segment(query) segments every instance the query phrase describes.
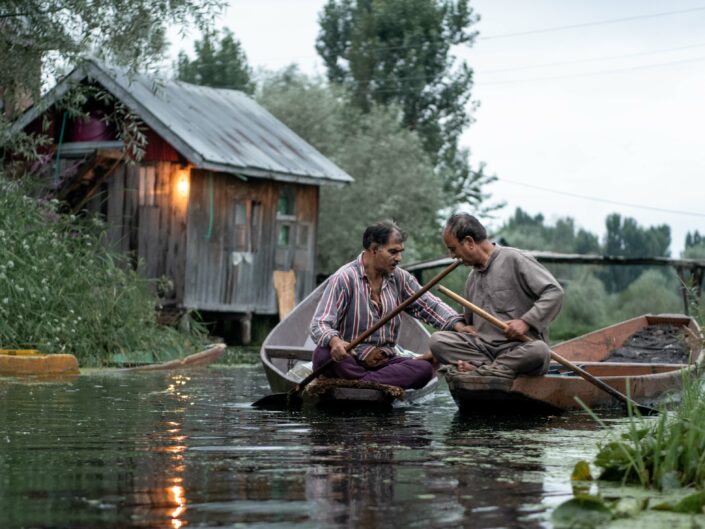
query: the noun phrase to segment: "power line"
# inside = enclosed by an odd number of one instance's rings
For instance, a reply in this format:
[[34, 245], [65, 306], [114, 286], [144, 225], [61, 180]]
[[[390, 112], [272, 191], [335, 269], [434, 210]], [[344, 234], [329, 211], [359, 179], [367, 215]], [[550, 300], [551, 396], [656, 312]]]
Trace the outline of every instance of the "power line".
[[627, 58], [636, 57], [666, 53], [701, 47], [705, 46], [705, 42], [686, 46], [639, 52], [627, 54], [596, 57], [576, 60], [547, 63], [491, 69], [487, 70], [480, 70], [474, 69], [475, 72], [482, 74], [524, 70], [556, 66], [561, 66], [593, 62], [599, 62]]
[[624, 202], [605, 199], [590, 196], [582, 195], [570, 192], [560, 191], [554, 189], [523, 183], [514, 181], [503, 178], [498, 178], [499, 181], [505, 182], [510, 184], [557, 194], [591, 201], [642, 209], [682, 215], [705, 217], [705, 213], [699, 213], [668, 209], [642, 205]]
[[513, 84], [523, 82], [565, 79], [586, 77], [598, 75], [606, 75], [627, 72], [644, 69], [684, 64], [696, 62], [700, 62], [705, 60], [705, 56], [688, 59], [652, 64], [608, 70], [603, 70], [599, 71], [565, 75], [550, 76], [500, 81], [492, 81], [480, 83], [484, 86], [490, 85]]
[[598, 21], [573, 24], [561, 26], [501, 34], [485, 36], [480, 36], [479, 39], [488, 40], [493, 39], [493, 40], [513, 37], [560, 31], [580, 28], [619, 23], [637, 20], [661, 17], [694, 12], [705, 10], [705, 6], [695, 8], [643, 15]]

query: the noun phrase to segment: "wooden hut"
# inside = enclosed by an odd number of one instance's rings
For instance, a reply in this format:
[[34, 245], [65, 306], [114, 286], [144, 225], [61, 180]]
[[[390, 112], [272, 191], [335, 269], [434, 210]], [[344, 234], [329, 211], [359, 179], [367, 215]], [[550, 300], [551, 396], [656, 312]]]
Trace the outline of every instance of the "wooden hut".
[[[194, 310], [217, 313], [244, 322], [243, 342], [249, 340], [247, 329], [252, 314], [276, 314], [278, 309], [274, 281], [276, 271], [295, 280], [295, 299], [300, 300], [314, 288], [319, 186], [326, 184], [346, 184], [353, 179], [246, 95], [234, 90], [209, 88], [175, 81], [160, 82], [142, 75], [131, 75], [89, 59], [61, 82], [40, 102], [29, 109], [15, 122], [15, 128], [33, 131], [48, 122], [53, 143], [45, 167], [45, 177], [57, 196], [75, 209], [102, 214], [108, 224], [108, 242], [133, 257], [142, 275], [174, 286], [161, 292], [163, 304], [183, 311]], [[125, 131], [137, 131], [126, 122], [111, 123], [105, 117], [116, 113], [140, 126], [148, 144], [140, 161], [129, 161], [123, 140]], [[73, 119], [61, 109], [61, 100], [77, 83], [92, 87], [93, 95], [84, 103], [90, 119]]]

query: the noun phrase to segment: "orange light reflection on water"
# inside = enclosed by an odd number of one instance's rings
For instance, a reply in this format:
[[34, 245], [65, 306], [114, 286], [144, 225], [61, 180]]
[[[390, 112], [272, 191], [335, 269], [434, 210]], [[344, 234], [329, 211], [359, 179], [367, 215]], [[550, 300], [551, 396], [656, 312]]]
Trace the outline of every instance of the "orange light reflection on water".
[[186, 523], [178, 518], [186, 511], [186, 501], [184, 493], [185, 492], [183, 486], [175, 485], [170, 488], [173, 500], [176, 505], [176, 507], [171, 514], [171, 521], [173, 529], [179, 529]]

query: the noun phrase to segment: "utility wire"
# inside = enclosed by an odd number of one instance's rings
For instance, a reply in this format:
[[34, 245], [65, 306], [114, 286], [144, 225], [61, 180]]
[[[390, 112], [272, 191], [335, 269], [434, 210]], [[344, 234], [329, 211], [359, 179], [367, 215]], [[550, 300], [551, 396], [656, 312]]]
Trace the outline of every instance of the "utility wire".
[[581, 23], [538, 29], [494, 35], [480, 36], [479, 39], [488, 40], [493, 40], [512, 37], [529, 35], [552, 32], [595, 26], [612, 24], [638, 20], [689, 13], [705, 10], [705, 6], [695, 8], [643, 15], [598, 21]]
[[578, 78], [627, 72], [650, 68], [661, 67], [684, 64], [705, 61], [705, 56], [688, 59], [652, 64], [608, 70], [603, 70], [599, 71], [565, 75], [550, 76], [500, 81], [490, 81], [480, 83], [484, 86], [491, 85], [512, 84], [524, 82], [551, 80]]
[[[548, 28], [536, 29], [504, 34], [490, 35], [486, 36], [478, 35], [477, 31], [470, 34], [470, 40], [476, 38], [485, 40], [506, 38], [525, 35], [558, 31], [601, 25], [625, 22], [634, 20], [654, 18], [701, 11], [705, 10], [705, 6], [695, 8], [643, 15], [598, 21], [559, 26]], [[413, 44], [407, 45], [394, 45], [364, 48], [366, 52], [371, 52], [395, 50], [416, 49], [421, 48], [426, 45], [429, 41], [428, 39], [422, 39]], [[292, 57], [270, 57], [270, 59], [284, 60], [293, 60], [303, 58], [315, 58], [320, 56], [319, 55], [311, 55]]]
[[699, 43], [690, 45], [671, 48], [666, 48], [658, 50], [654, 50], [618, 55], [605, 56], [558, 62], [534, 64], [520, 66], [506, 67], [486, 70], [480, 69], [473, 69], [476, 73], [481, 74], [496, 73], [510, 71], [515, 71], [532, 69], [557, 66], [564, 66], [592, 62], [600, 62], [626, 58], [654, 55], [695, 48], [704, 47], [705, 43]]
[[506, 182], [510, 184], [538, 190], [552, 193], [591, 201], [642, 209], [690, 216], [705, 217], [705, 213], [699, 213], [661, 208], [636, 204], [606, 199], [578, 194], [570, 192], [561, 191], [549, 188], [514, 181], [498, 177], [498, 181]]

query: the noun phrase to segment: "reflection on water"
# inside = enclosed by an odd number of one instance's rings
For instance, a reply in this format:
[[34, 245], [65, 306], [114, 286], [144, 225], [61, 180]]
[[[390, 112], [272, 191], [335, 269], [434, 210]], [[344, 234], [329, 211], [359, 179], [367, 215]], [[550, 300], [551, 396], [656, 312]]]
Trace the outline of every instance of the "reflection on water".
[[386, 412], [277, 412], [250, 408], [249, 403], [271, 392], [258, 366], [214, 368], [182, 374], [89, 374], [65, 383], [24, 383], [8, 378], [0, 379], [0, 523], [2, 529], [63, 527], [78, 528], [162, 528], [243, 526], [260, 527], [551, 527], [545, 510], [570, 496], [569, 474], [576, 460], [594, 456], [597, 440], [604, 435], [587, 416], [576, 414], [557, 417], [460, 417], [444, 386], [432, 401], [421, 406]]

